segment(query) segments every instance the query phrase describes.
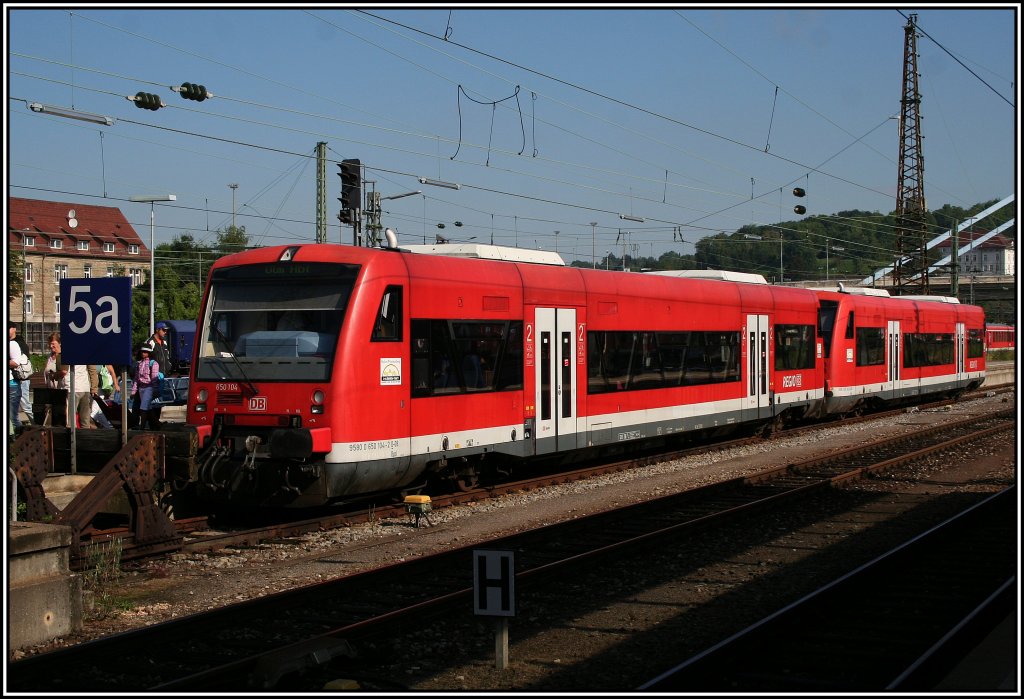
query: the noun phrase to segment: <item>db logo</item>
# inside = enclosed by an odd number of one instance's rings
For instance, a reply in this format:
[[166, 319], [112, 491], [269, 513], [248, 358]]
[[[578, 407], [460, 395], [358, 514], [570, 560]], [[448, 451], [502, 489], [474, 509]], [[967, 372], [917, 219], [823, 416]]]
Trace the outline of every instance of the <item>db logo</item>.
[[267, 411], [267, 399], [263, 396], [257, 396], [249, 399], [249, 411]]

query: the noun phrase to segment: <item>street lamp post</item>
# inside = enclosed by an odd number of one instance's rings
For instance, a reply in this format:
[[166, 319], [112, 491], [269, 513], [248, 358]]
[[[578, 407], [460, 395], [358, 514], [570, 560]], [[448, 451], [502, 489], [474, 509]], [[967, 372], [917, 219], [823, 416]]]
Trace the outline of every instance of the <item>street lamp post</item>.
[[147, 202], [151, 204], [150, 267], [149, 275], [150, 279], [149, 320], [149, 333], [150, 337], [155, 331], [155, 207], [155, 202], [160, 201], [176, 201], [176, 195], [172, 194], [164, 195], [139, 195], [130, 197], [130, 201], [143, 203]]
[[234, 229], [236, 226], [235, 214], [236, 210], [235, 205], [235, 197], [236, 191], [239, 185], [236, 183], [232, 183], [227, 185], [228, 187], [232, 189], [232, 228]]
[[781, 230], [779, 230], [780, 256], [780, 277], [779, 282], [781, 285], [784, 281], [783, 270], [783, 234]]
[[596, 269], [596, 228], [597, 222], [589, 222], [592, 227], [592, 267]]

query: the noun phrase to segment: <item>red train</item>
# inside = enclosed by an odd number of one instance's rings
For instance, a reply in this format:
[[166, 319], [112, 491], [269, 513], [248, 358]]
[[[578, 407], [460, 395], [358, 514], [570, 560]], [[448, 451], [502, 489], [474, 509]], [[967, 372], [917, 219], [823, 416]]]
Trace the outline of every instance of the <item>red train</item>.
[[984, 380], [984, 318], [981, 308], [933, 300], [770, 286], [760, 276], [725, 273], [630, 273], [565, 267], [555, 254], [486, 246], [411, 246], [407, 249], [370, 249], [326, 243], [259, 248], [220, 259], [211, 269], [197, 331], [186, 420], [199, 432], [201, 454], [189, 477], [200, 495], [245, 505], [297, 507], [324, 504], [374, 492], [414, 490], [433, 477], [469, 487], [490, 470], [505, 471], [536, 457], [573, 458], [597, 450], [682, 438], [740, 427], [759, 427], [859, 410], [867, 405], [959, 394]]
[[1015, 349], [1015, 326], [999, 324], [986, 324], [986, 346], [988, 350], [1011, 349]]

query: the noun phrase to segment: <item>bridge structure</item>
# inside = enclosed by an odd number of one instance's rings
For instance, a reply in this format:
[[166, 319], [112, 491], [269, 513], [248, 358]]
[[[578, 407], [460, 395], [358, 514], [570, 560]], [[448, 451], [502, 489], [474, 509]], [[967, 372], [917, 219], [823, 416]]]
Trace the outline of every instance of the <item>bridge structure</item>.
[[[1002, 200], [957, 225], [956, 234], [968, 229], [991, 214], [1014, 202], [1016, 196], [1012, 194]], [[966, 241], [964, 245], [958, 245], [957, 259], [985, 242], [995, 235], [1015, 226], [1015, 218], [1010, 220], [983, 236], [973, 240]], [[875, 271], [871, 276], [863, 278], [856, 283], [860, 286], [876, 286], [892, 276], [898, 264], [894, 264]], [[934, 276], [933, 271], [948, 268], [952, 254], [931, 264], [928, 274], [929, 286], [933, 284], [933, 279], [942, 279]], [[925, 250], [930, 250], [953, 237], [954, 231], [950, 229], [927, 242]], [[900, 260], [901, 264], [909, 262], [909, 257], [905, 257]], [[968, 275], [961, 275], [961, 280], [965, 280]], [[934, 291], [929, 292], [935, 296]]]

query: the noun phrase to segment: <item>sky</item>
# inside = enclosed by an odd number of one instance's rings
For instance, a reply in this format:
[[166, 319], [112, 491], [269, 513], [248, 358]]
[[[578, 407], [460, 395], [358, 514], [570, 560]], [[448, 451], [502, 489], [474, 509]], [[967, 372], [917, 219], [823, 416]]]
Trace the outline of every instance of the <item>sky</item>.
[[[206, 244], [234, 220], [258, 246], [313, 241], [316, 236], [316, 144], [327, 143], [327, 241], [351, 244], [352, 228], [338, 222], [341, 159], [360, 159], [368, 186], [382, 195], [382, 224], [396, 231], [401, 245], [432, 242], [438, 233], [450, 239], [556, 251], [568, 260], [600, 261], [607, 255], [693, 254], [696, 240], [714, 233], [853, 210], [887, 213], [895, 210], [905, 31], [910, 11], [894, 4], [810, 9], [657, 5], [642, 9], [606, 7], [439, 9], [304, 5], [300, 10], [266, 5], [212, 9], [179, 5], [160, 8], [5, 4], [7, 195], [118, 207], [146, 240], [151, 205], [131, 202], [130, 196], [175, 194], [175, 202], [155, 205], [156, 244], [187, 234]], [[967, 9], [943, 6], [913, 9], [917, 17], [925, 198], [929, 209], [1001, 199], [1016, 192], [1019, 155], [1017, 3]], [[109, 116], [110, 126], [32, 112], [34, 102]], [[169, 88], [187, 82], [203, 85], [212, 96], [202, 102], [187, 100]], [[142, 91], [157, 94], [165, 106], [152, 112], [125, 98]], [[457, 190], [419, 183], [420, 177], [461, 185]]]

